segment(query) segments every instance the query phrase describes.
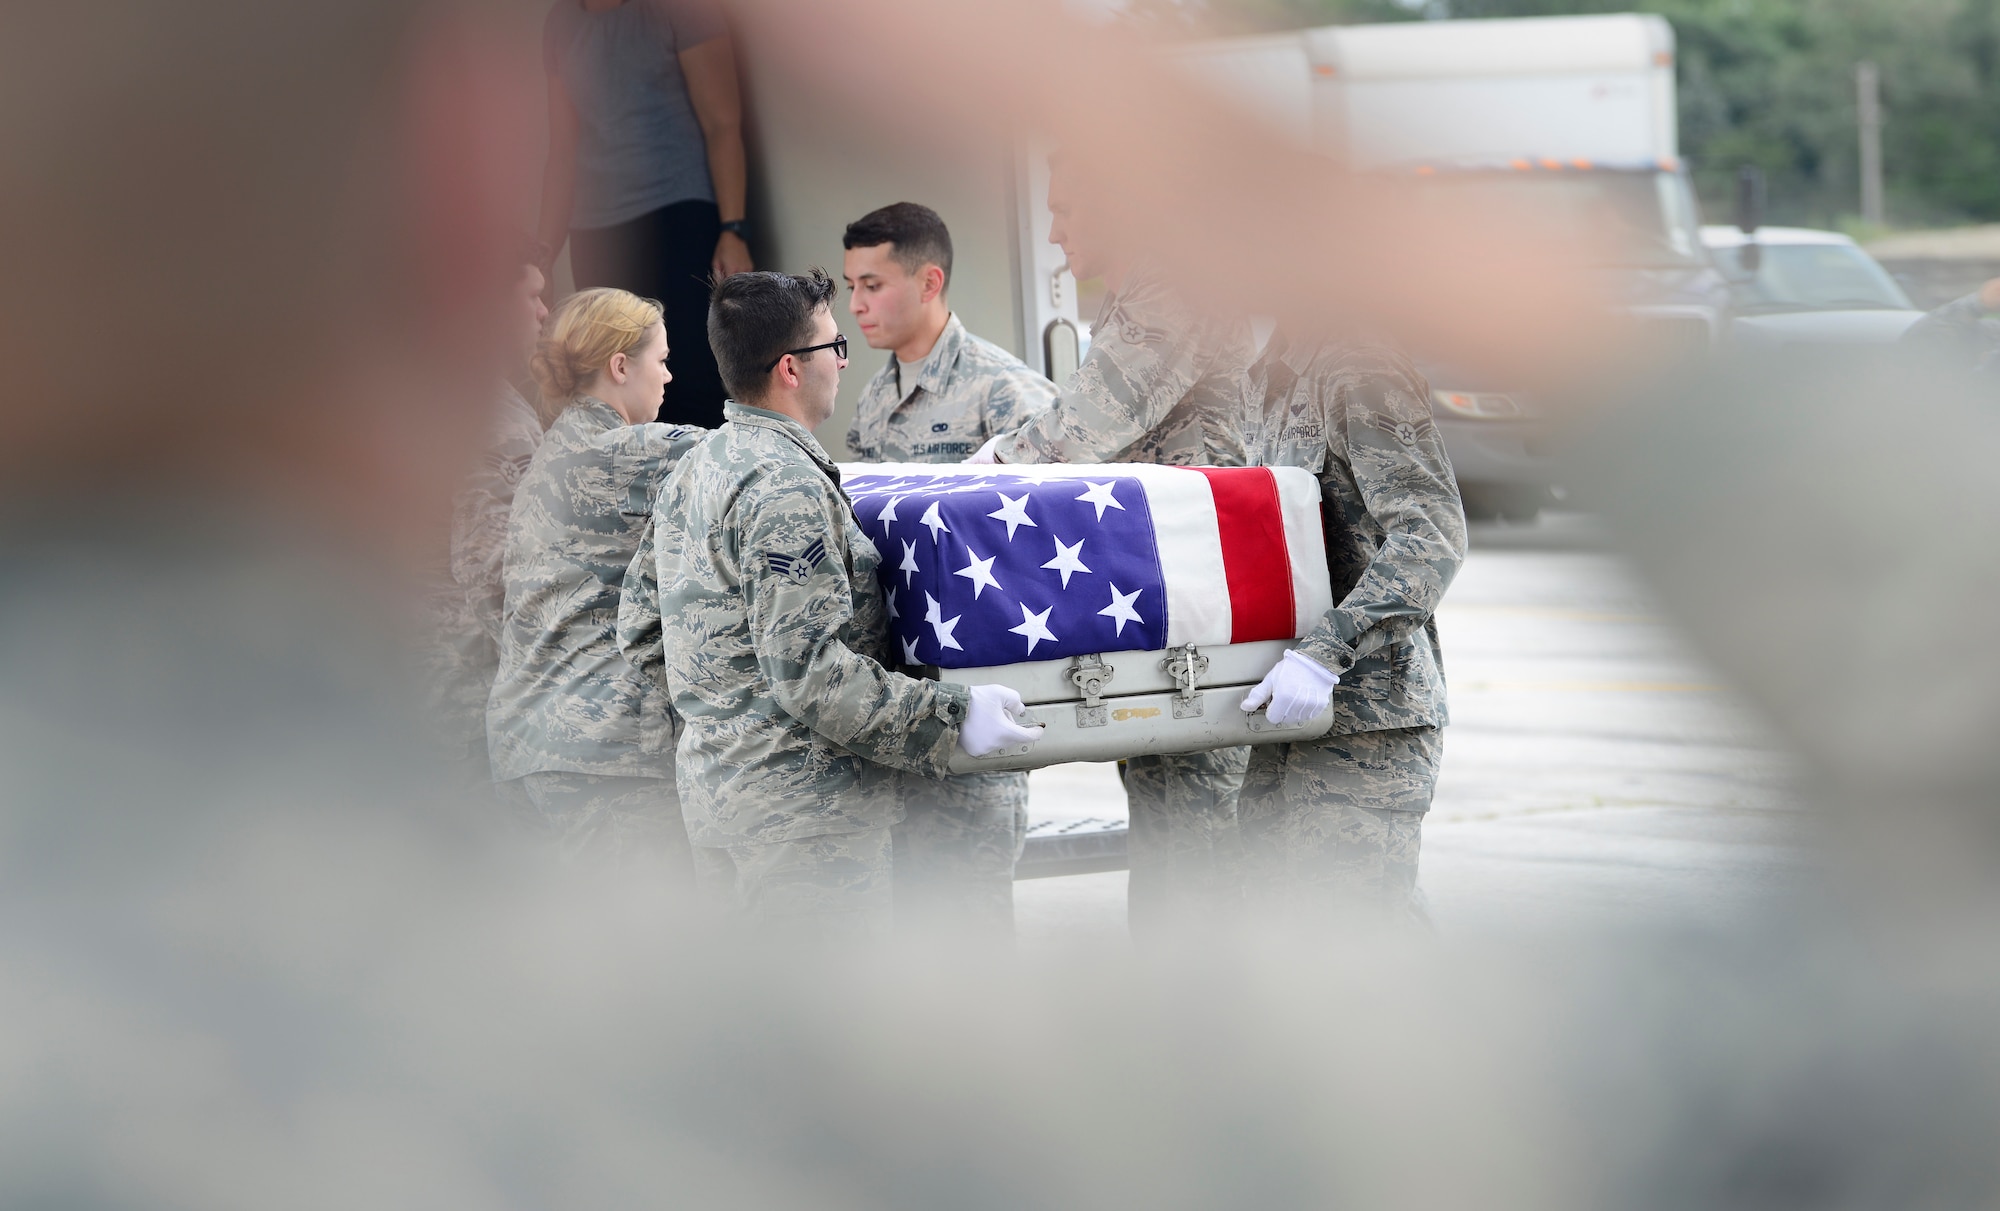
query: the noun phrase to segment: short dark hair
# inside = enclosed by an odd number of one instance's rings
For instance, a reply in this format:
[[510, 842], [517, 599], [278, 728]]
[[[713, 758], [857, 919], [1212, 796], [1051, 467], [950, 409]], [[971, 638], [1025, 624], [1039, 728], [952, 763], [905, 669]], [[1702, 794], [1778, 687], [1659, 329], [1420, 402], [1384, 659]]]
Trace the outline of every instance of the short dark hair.
[[709, 341], [722, 379], [732, 398], [742, 402], [755, 402], [765, 394], [770, 366], [788, 351], [812, 344], [814, 314], [822, 307], [830, 308], [837, 286], [824, 269], [815, 267], [806, 276], [773, 272], [748, 272], [731, 275], [713, 286], [707, 324]]
[[948, 288], [953, 267], [953, 248], [948, 229], [938, 213], [922, 204], [899, 202], [873, 211], [847, 226], [843, 239], [843, 248], [871, 247], [886, 243], [893, 246], [892, 258], [908, 272], [915, 274], [926, 264], [937, 264], [941, 269]]

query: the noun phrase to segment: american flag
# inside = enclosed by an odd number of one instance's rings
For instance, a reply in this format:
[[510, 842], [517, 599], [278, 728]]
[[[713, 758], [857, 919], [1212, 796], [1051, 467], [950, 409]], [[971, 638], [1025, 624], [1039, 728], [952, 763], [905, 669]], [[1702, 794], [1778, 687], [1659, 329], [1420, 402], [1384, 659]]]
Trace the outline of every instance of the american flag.
[[898, 464], [842, 467], [858, 521], [881, 553], [880, 575], [905, 664], [971, 668], [1109, 652], [1298, 638], [1331, 606], [1316, 478], [1296, 468], [1173, 468], [1134, 464], [1009, 467]]

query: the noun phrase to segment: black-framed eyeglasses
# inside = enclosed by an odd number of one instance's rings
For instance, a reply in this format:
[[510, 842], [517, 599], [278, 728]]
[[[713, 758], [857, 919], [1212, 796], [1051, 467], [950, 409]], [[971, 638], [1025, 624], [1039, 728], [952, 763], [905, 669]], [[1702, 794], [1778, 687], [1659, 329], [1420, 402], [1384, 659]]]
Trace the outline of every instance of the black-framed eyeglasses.
[[836, 357], [845, 360], [848, 356], [848, 339], [843, 335], [830, 342], [799, 349], [789, 350], [780, 355], [765, 367], [766, 374], [773, 369], [785, 356], [804, 355], [821, 350], [830, 349], [834, 351]]

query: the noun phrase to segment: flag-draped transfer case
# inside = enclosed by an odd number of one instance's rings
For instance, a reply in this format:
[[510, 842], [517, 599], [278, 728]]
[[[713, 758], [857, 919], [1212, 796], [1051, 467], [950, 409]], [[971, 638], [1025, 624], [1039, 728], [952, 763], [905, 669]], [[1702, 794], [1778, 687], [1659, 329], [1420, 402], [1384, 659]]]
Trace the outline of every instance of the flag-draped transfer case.
[[996, 467], [870, 464], [841, 469], [857, 518], [882, 555], [883, 585], [903, 660], [924, 674], [967, 684], [996, 681], [1016, 688], [1049, 733], [1031, 748], [956, 761], [954, 769], [1003, 769], [1310, 738], [1330, 726], [1330, 712], [1302, 726], [1279, 728], [1239, 708], [1242, 697], [1332, 605], [1317, 481], [1297, 468], [1184, 468], [1133, 464]]

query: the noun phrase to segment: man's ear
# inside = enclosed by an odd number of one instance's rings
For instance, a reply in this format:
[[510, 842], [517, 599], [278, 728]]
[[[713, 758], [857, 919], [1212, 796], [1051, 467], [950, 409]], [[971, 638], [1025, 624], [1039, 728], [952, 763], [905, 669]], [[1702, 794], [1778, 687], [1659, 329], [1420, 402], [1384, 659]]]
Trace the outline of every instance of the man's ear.
[[945, 286], [945, 274], [941, 267], [933, 264], [924, 266], [921, 300], [927, 303], [943, 294]]

